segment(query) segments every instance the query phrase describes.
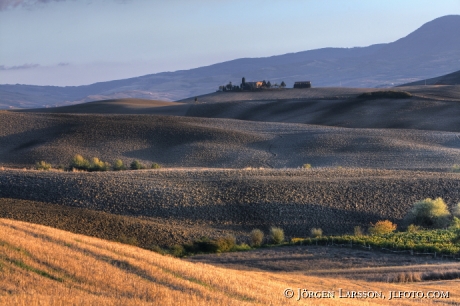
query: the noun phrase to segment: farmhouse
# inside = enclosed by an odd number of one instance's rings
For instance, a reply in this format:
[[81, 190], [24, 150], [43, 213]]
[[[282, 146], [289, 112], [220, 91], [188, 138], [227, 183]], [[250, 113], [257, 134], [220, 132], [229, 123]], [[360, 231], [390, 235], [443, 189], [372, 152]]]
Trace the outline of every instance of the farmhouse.
[[294, 87], [292, 88], [311, 88], [311, 82], [309, 81], [298, 81], [294, 83]]
[[253, 89], [262, 88], [263, 84], [263, 82], [259, 81], [255, 82], [245, 82], [244, 84], [244, 88], [242, 89], [249, 89], [247, 90]]
[[231, 81], [227, 85], [219, 86], [218, 92], [219, 91], [244, 91], [263, 90], [274, 89], [283, 88], [287, 87], [283, 80], [280, 85], [276, 84], [272, 85], [270, 81], [266, 81], [264, 80], [262, 81], [246, 82], [245, 77], [243, 77], [240, 86], [236, 85], [232, 85]]

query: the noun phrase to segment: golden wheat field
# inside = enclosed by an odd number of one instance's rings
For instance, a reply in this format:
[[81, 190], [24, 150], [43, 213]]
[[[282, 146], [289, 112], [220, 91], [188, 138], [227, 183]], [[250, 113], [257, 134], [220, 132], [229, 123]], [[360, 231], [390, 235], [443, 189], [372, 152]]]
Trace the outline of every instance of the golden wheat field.
[[[207, 305], [282, 305], [286, 304], [303, 305], [375, 305], [411, 305], [421, 303], [425, 305], [460, 304], [460, 281], [447, 281], [403, 284], [375, 283], [332, 277], [314, 277], [298, 274], [231, 270], [200, 263], [193, 263], [130, 246], [75, 234], [39, 225], [5, 219], [0, 219], [0, 305]], [[390, 291], [444, 292], [449, 292], [449, 298], [430, 299], [400, 298], [389, 299]], [[381, 292], [384, 297], [378, 298], [350, 298], [351, 291], [362, 292]], [[292, 288], [294, 295], [291, 299], [283, 296], [286, 288]], [[307, 297], [312, 294], [317, 296], [330, 294], [335, 293], [333, 298], [319, 298]], [[298, 288], [307, 290], [298, 302]]]

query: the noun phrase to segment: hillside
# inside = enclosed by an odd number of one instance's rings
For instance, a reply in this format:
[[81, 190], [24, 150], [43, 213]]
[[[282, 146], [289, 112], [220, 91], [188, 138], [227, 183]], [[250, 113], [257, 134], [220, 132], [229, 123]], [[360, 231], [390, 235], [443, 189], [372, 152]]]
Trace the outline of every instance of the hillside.
[[[309, 170], [295, 169], [260, 170], [246, 169], [170, 169], [88, 173], [78, 172], [4, 170], [0, 173], [0, 200], [0, 216], [28, 221], [113, 240], [120, 239], [120, 230], [125, 230], [126, 237], [136, 237], [138, 243], [145, 247], [181, 243], [204, 236], [217, 237], [228, 232], [246, 240], [249, 232], [256, 227], [266, 230], [275, 225], [283, 228], [288, 236], [305, 236], [313, 226], [322, 228], [325, 234], [336, 234], [351, 233], [356, 225], [367, 228], [370, 223], [388, 219], [400, 225], [402, 219], [416, 201], [429, 197], [442, 197], [451, 208], [460, 201], [460, 182], [458, 173], [338, 168], [314, 168]], [[149, 229], [156, 232], [156, 237], [147, 238]], [[91, 220], [95, 223], [90, 225], [85, 223]]]
[[[198, 263], [192, 263], [154, 253], [134, 247], [83, 236], [28, 223], [0, 219], [0, 231], [2, 235], [0, 239], [0, 282], [2, 286], [0, 290], [0, 303], [7, 305], [65, 305], [74, 304], [121, 305], [265, 305], [298, 304], [297, 298], [287, 299], [282, 295], [285, 288], [305, 288], [307, 283], [308, 290], [335, 291], [335, 299], [321, 299], [321, 305], [357, 304], [388, 305], [389, 291], [433, 291], [438, 290], [449, 291], [449, 299], [424, 300], [438, 305], [446, 303], [459, 303], [458, 281], [429, 282], [410, 284], [392, 284], [380, 282], [370, 282], [333, 277], [323, 277], [284, 273], [239, 271]], [[383, 298], [364, 300], [341, 298], [337, 295], [340, 288], [344, 291], [377, 291], [383, 293]], [[420, 303], [420, 299], [405, 299], [398, 301], [398, 305], [411, 305]], [[443, 266], [439, 265], [431, 265], [432, 269], [438, 269]]]
[[456, 71], [456, 72], [441, 76], [424, 80], [414, 82], [402, 85], [403, 86], [409, 86], [430, 85], [460, 85], [460, 71]]
[[89, 102], [73, 105], [57, 107], [32, 109], [25, 109], [20, 111], [25, 112], [56, 113], [89, 114], [148, 114], [165, 115], [184, 116], [187, 112], [190, 106], [189, 104], [174, 102], [154, 100], [136, 99], [129, 98], [127, 99], [117, 99]]
[[[112, 163], [119, 158], [128, 166], [135, 158], [149, 167], [154, 161], [166, 167], [201, 167], [224, 168], [265, 167], [271, 168], [298, 167], [308, 162], [317, 167], [354, 167], [400, 169], [449, 169], [460, 160], [460, 142], [456, 133], [439, 131], [445, 129], [458, 132], [458, 121], [454, 119], [456, 112], [451, 111], [445, 121], [425, 121], [428, 128], [433, 130], [347, 128], [291, 123], [245, 121], [241, 120], [171, 116], [139, 115], [57, 114], [0, 112], [0, 165], [11, 167], [33, 167], [36, 162], [44, 160], [56, 166], [68, 166], [75, 153], [89, 158], [96, 157]], [[335, 117], [335, 120], [350, 120], [351, 117]]]
[[294, 81], [311, 80], [314, 86], [381, 87], [389, 87], [452, 72], [460, 68], [460, 38], [454, 30], [460, 28], [460, 15], [451, 15], [438, 18], [425, 24], [405, 37], [391, 43], [352, 48], [327, 48], [286, 54], [263, 58], [243, 58], [199, 68], [154, 74], [128, 79], [97, 83], [84, 86], [73, 86], [63, 87], [20, 85], [0, 85], [0, 109], [17, 108], [32, 108], [72, 104], [106, 99], [135, 98], [163, 100], [177, 100], [213, 92], [221, 85], [231, 81], [238, 85], [244, 75], [247, 80], [269, 80], [273, 83], [284, 81], [291, 88]]

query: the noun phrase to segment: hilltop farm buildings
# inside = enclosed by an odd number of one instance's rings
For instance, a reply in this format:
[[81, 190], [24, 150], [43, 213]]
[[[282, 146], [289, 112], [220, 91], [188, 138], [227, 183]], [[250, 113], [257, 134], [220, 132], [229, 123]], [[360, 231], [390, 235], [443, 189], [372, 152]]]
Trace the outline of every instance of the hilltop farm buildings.
[[[219, 86], [218, 91], [249, 91], [254, 90], [271, 89], [275, 89], [284, 88], [287, 86], [283, 80], [280, 84], [274, 83], [276, 84], [271, 84], [271, 82], [263, 80], [264, 81], [255, 81], [247, 82], [244, 76], [240, 85], [233, 85], [231, 81], [226, 85]], [[293, 88], [311, 88], [311, 81], [295, 81]]]

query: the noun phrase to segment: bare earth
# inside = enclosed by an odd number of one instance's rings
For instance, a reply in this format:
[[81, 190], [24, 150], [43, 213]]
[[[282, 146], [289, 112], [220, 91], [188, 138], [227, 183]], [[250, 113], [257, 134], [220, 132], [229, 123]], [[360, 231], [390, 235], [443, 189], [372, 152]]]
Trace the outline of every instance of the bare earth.
[[[6, 170], [0, 171], [0, 198], [20, 199], [87, 209], [123, 216], [157, 218], [164, 221], [155, 222], [155, 227], [172, 234], [163, 236], [164, 242], [156, 241], [157, 244], [168, 245], [192, 239], [204, 231], [206, 235], [215, 237], [227, 233], [236, 234], [244, 242], [248, 232], [255, 228], [266, 230], [272, 226], [281, 226], [288, 236], [306, 236], [312, 227], [321, 227], [325, 234], [352, 233], [355, 225], [367, 228], [370, 222], [387, 219], [399, 224], [414, 202], [427, 197], [442, 197], [451, 208], [460, 198], [460, 174], [456, 173], [417, 171], [362, 169], [348, 168], [324, 168], [307, 170], [295, 169], [233, 170], [204, 169], [186, 170], [172, 170], [166, 169], [92, 173], [76, 172]], [[190, 230], [173, 230], [173, 224], [189, 225]]]
[[[411, 92], [412, 98], [363, 100], [359, 95], [375, 89], [324, 88], [234, 93], [215, 93], [178, 102], [150, 101], [131, 99], [103, 101], [52, 109], [31, 110], [18, 112], [0, 111], [0, 217], [25, 221], [110, 240], [132, 243], [145, 248], [186, 243], [204, 236], [212, 238], [232, 234], [241, 242], [248, 242], [248, 232], [257, 227], [267, 232], [271, 226], [283, 227], [288, 238], [307, 236], [311, 228], [321, 227], [325, 235], [351, 233], [356, 225], [365, 228], [372, 222], [387, 219], [399, 224], [416, 200], [442, 197], [451, 209], [460, 199], [460, 174], [451, 172], [453, 164], [460, 164], [460, 86], [412, 86], [394, 89]], [[196, 256], [187, 260], [226, 267], [225, 273], [237, 269], [234, 274], [267, 275], [271, 278], [314, 280], [320, 289], [329, 284], [334, 288], [346, 281], [349, 287], [357, 285], [367, 287], [368, 282], [386, 282], [399, 273], [459, 270], [458, 263], [346, 248], [292, 246], [247, 252]], [[161, 170], [90, 172], [38, 171], [31, 170], [36, 162], [43, 160], [57, 166], [67, 166], [76, 153], [110, 162], [120, 159], [127, 165], [135, 159], [148, 166], [155, 162], [163, 165]], [[455, 288], [455, 281], [444, 281], [446, 288]], [[314, 168], [307, 170], [300, 167], [308, 163]], [[15, 249], [0, 245], [11, 254]]]

